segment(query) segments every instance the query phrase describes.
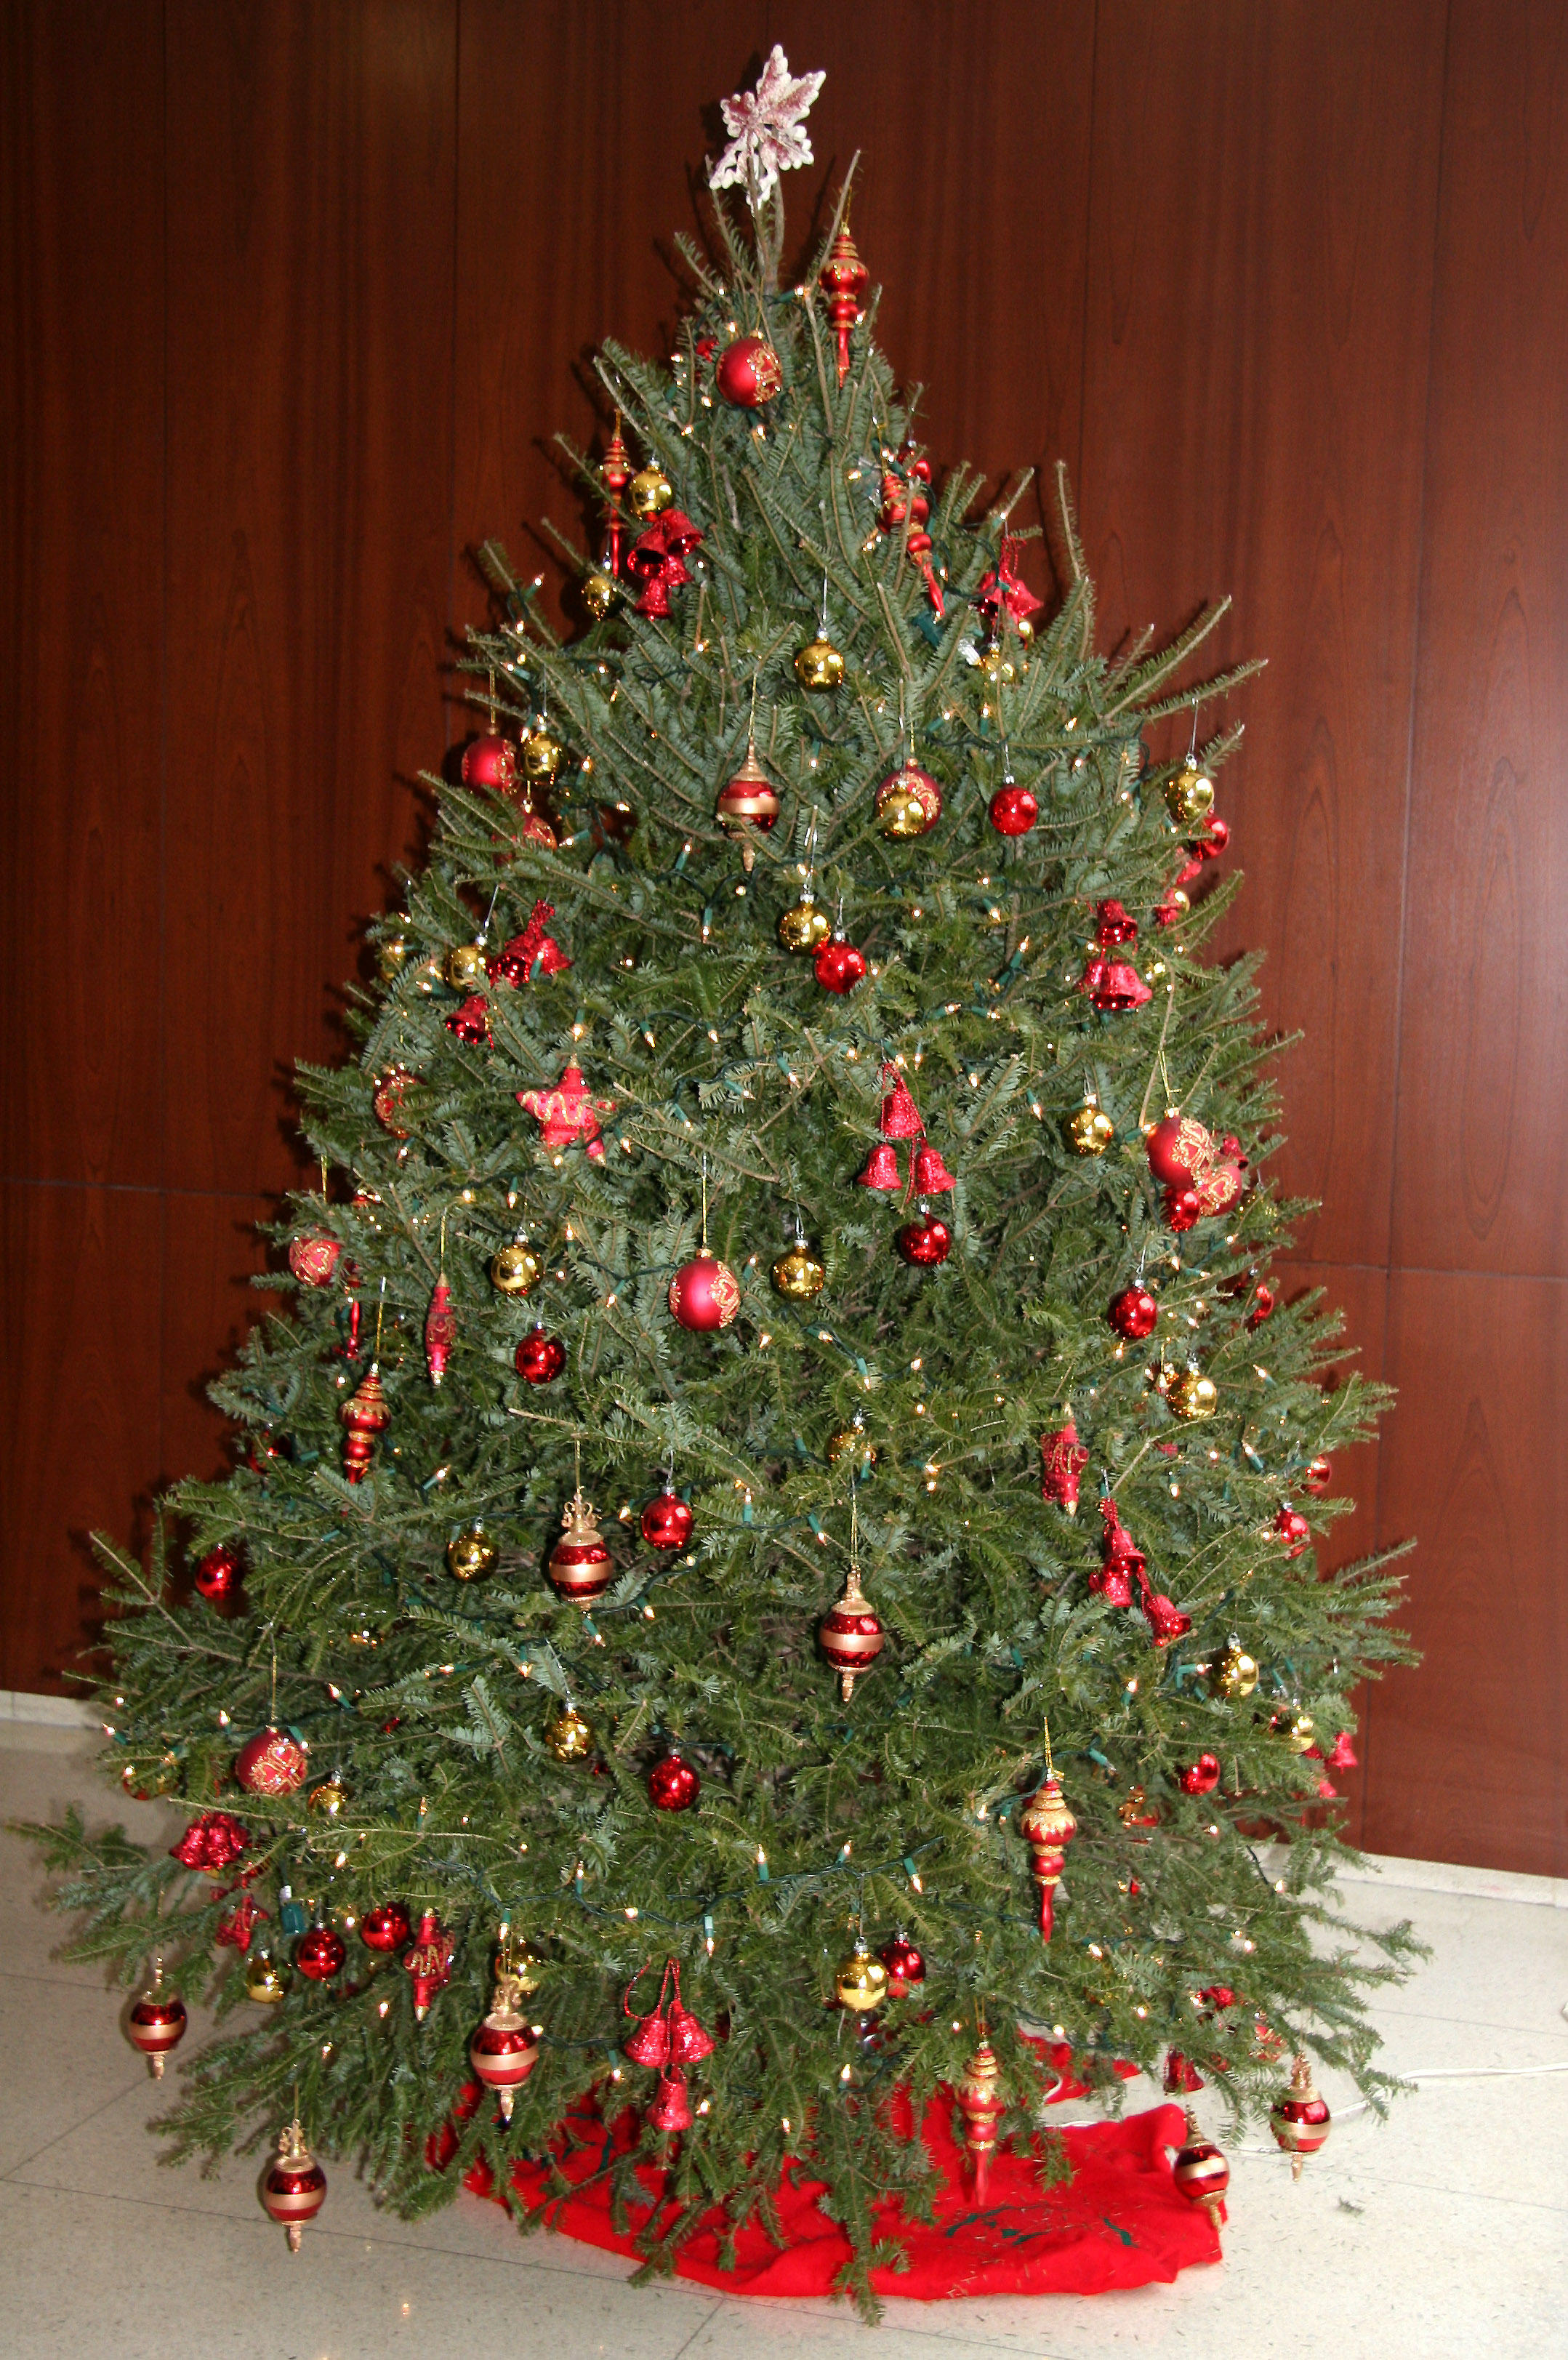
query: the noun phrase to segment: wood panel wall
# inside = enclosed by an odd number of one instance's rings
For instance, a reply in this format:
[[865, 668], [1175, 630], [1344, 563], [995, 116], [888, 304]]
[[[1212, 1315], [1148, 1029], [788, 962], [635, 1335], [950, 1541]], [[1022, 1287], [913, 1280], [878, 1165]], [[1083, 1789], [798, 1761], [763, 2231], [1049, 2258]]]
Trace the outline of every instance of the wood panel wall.
[[483, 609], [468, 549], [495, 531], [531, 567], [539, 517], [575, 518], [547, 452], [551, 430], [593, 433], [583, 359], [604, 333], [662, 350], [680, 295], [667, 259], [721, 92], [738, 86], [774, 39], [830, 77], [811, 122], [819, 165], [792, 184], [797, 224], [858, 145], [857, 240], [885, 288], [879, 332], [925, 402], [932, 446], [989, 470], [1070, 462], [1110, 639], [1234, 592], [1223, 651], [1269, 654], [1223, 799], [1249, 881], [1226, 945], [1263, 944], [1269, 1020], [1307, 1036], [1287, 1062], [1287, 1185], [1323, 1199], [1301, 1233], [1291, 1283], [1324, 1284], [1402, 1400], [1381, 1447], [1360, 1455], [1356, 1545], [1420, 1534], [1407, 1619], [1428, 1660], [1369, 1697], [1351, 1828], [1375, 1849], [1568, 1874], [1561, 1317], [1568, 1263], [1563, 1063], [1568, 527], [1568, 0], [865, 0], [853, 10], [806, 0], [13, 0], [1, 17], [3, 132], [4, 883], [5, 1580], [0, 1686], [54, 1688], [92, 1624], [88, 1527], [125, 1533], [159, 1480], [223, 1463], [223, 1433], [201, 1390], [245, 1319], [255, 1218], [299, 1168], [283, 1079], [292, 1058], [336, 1054], [339, 987], [420, 822], [408, 778], [461, 734], [444, 669], [449, 634]]

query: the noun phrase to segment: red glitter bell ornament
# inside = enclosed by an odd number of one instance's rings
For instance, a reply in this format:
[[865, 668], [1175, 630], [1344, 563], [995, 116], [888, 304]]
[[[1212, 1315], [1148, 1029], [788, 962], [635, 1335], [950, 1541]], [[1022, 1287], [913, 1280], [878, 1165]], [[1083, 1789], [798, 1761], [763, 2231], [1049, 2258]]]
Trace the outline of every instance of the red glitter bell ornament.
[[290, 1241], [288, 1257], [290, 1272], [301, 1284], [320, 1288], [331, 1283], [342, 1251], [338, 1240], [322, 1230], [299, 1234]]
[[840, 996], [848, 994], [866, 977], [867, 966], [863, 954], [848, 942], [841, 928], [836, 930], [818, 952], [814, 963], [815, 978], [825, 989]]
[[[510, 938], [486, 967], [487, 979], [520, 989], [536, 976], [548, 977], [571, 967], [572, 962], [547, 933], [548, 923], [554, 915], [554, 906], [541, 899], [535, 901], [528, 923], [519, 934]], [[545, 826], [544, 835], [552, 847], [555, 841], [553, 831]]]
[[497, 734], [484, 734], [472, 739], [462, 756], [461, 775], [465, 785], [488, 789], [498, 793], [507, 793], [515, 787], [517, 780], [517, 759], [515, 748], [511, 741]]
[[755, 846], [750, 839], [751, 832], [769, 833], [774, 826], [780, 810], [780, 799], [760, 765], [754, 741], [749, 739], [742, 767], [718, 794], [715, 815], [730, 837], [739, 843], [744, 869], [749, 873], [755, 863]]
[[1122, 1338], [1130, 1341], [1143, 1341], [1152, 1335], [1158, 1323], [1159, 1306], [1155, 1296], [1141, 1284], [1133, 1284], [1116, 1295], [1108, 1306], [1107, 1317], [1112, 1328]]
[[1204, 2086], [1203, 2078], [1187, 2057], [1173, 2047], [1168, 2051], [1163, 2070], [1162, 2085], [1167, 2094], [1179, 2095], [1195, 2092]]
[[694, 2119], [683, 2073], [678, 2067], [661, 2077], [658, 2093], [646, 2116], [648, 2126], [656, 2131], [666, 2134], [677, 2134], [690, 2128]]
[[884, 1093], [880, 1112], [879, 1128], [883, 1138], [889, 1141], [920, 1136], [924, 1130], [923, 1120], [900, 1070], [889, 1061], [883, 1065], [881, 1078]]
[[563, 1534], [550, 1552], [547, 1570], [551, 1584], [563, 1599], [587, 1609], [608, 1589], [615, 1574], [614, 1561], [594, 1522], [593, 1508], [578, 1489], [562, 1513]]
[[988, 2190], [990, 2169], [996, 2145], [997, 2125], [1006, 2105], [999, 2090], [1000, 2067], [988, 2041], [983, 2038], [954, 2090], [964, 2124], [964, 2143], [972, 2168], [974, 2201], [983, 2204]]
[[1107, 1497], [1101, 1502], [1103, 1522], [1102, 1565], [1089, 1578], [1090, 1593], [1104, 1597], [1112, 1606], [1120, 1609], [1131, 1606], [1135, 1589], [1147, 1590], [1147, 1557], [1120, 1522], [1115, 1500]]
[[181, 1998], [163, 1987], [161, 1960], [155, 1960], [150, 1982], [126, 2011], [124, 2021], [126, 2037], [147, 2060], [150, 2077], [161, 2079], [167, 2056], [181, 2041], [188, 2027], [187, 2012]]
[[1292, 2177], [1299, 2180], [1304, 2159], [1321, 2150], [1330, 2136], [1332, 2123], [1329, 2106], [1315, 2088], [1309, 2060], [1299, 2054], [1293, 2060], [1290, 2087], [1270, 2107], [1270, 2126], [1277, 2144], [1291, 2157]]
[[1040, 1891], [1040, 1925], [1042, 1942], [1050, 1943], [1053, 1928], [1053, 1905], [1055, 1890], [1065, 1866], [1065, 1849], [1077, 1832], [1077, 1821], [1067, 1805], [1054, 1772], [1049, 1771], [1029, 1800], [1019, 1819], [1019, 1832], [1031, 1849], [1031, 1874]]
[[376, 1363], [371, 1368], [352, 1396], [343, 1405], [339, 1415], [346, 1430], [343, 1451], [345, 1479], [351, 1483], [360, 1482], [370, 1470], [377, 1437], [388, 1426], [391, 1416]]
[[723, 349], [715, 365], [715, 385], [722, 398], [733, 406], [748, 410], [762, 408], [778, 397], [783, 387], [783, 375], [779, 355], [764, 336], [752, 335], [736, 339]]
[[886, 1633], [878, 1616], [864, 1596], [857, 1567], [852, 1563], [843, 1594], [819, 1624], [819, 1641], [825, 1659], [839, 1675], [844, 1702], [850, 1702], [855, 1680], [869, 1671], [886, 1643]]
[[670, 2043], [670, 2060], [673, 2065], [681, 2066], [701, 2061], [713, 2052], [714, 2040], [693, 2013], [685, 2008], [681, 1997], [677, 1966], [675, 1979], [675, 1994], [669, 2014]]
[[663, 1491], [647, 1502], [641, 1513], [639, 1528], [646, 1545], [661, 1551], [674, 1551], [683, 1548], [691, 1539], [694, 1525], [693, 1511], [668, 1483]]
[[889, 1142], [884, 1142], [874, 1146], [862, 1171], [856, 1177], [855, 1185], [876, 1191], [892, 1193], [898, 1191], [902, 1185], [896, 1149]]
[[953, 1235], [946, 1223], [922, 1209], [920, 1217], [904, 1225], [896, 1234], [894, 1241], [897, 1251], [906, 1263], [920, 1268], [934, 1267], [945, 1262], [951, 1251]]
[[366, 1947], [378, 1954], [388, 1954], [408, 1943], [411, 1931], [411, 1922], [407, 1907], [400, 1901], [374, 1906], [362, 1916], [359, 1924], [359, 1934]]
[[226, 1544], [220, 1543], [202, 1556], [196, 1568], [193, 1579], [194, 1586], [201, 1596], [212, 1602], [219, 1602], [230, 1597], [239, 1583], [241, 1570], [239, 1557]]
[[487, 1000], [483, 995], [471, 993], [456, 1011], [445, 1020], [445, 1028], [456, 1038], [468, 1045], [487, 1045], [491, 1039]]
[[1142, 1608], [1149, 1622], [1154, 1646], [1161, 1649], [1188, 1634], [1192, 1628], [1192, 1618], [1177, 1607], [1168, 1596], [1152, 1591], [1146, 1587]]
[[649, 1797], [655, 1808], [664, 1812], [680, 1812], [692, 1808], [699, 1799], [702, 1782], [695, 1769], [683, 1758], [677, 1747], [672, 1747], [651, 1766], [647, 1782]]
[[1068, 1515], [1075, 1515], [1079, 1500], [1080, 1480], [1089, 1459], [1089, 1451], [1079, 1441], [1073, 1421], [1070, 1417], [1062, 1427], [1040, 1437], [1042, 1468], [1041, 1498], [1062, 1507]]
[[686, 1328], [698, 1332], [711, 1332], [730, 1327], [740, 1308], [741, 1298], [738, 1282], [726, 1264], [705, 1252], [678, 1270], [669, 1288], [669, 1305], [672, 1317]]
[[421, 1914], [417, 1939], [406, 1954], [402, 1963], [412, 1981], [416, 2018], [422, 2021], [428, 2013], [434, 1996], [450, 1982], [454, 1944], [452, 1936], [441, 1926], [433, 1911]]
[[203, 1814], [191, 1823], [169, 1854], [184, 1867], [216, 1878], [228, 1876], [235, 1861], [250, 1847], [251, 1837], [244, 1825], [228, 1813], [217, 1811]]
[[248, 1741], [234, 1760], [234, 1774], [237, 1783], [248, 1792], [265, 1797], [279, 1797], [298, 1790], [305, 1782], [309, 1771], [308, 1748], [287, 1731], [269, 1726]]
[[957, 1185], [955, 1176], [949, 1172], [939, 1152], [923, 1141], [914, 1152], [910, 1188], [918, 1197], [953, 1191]]
[[838, 381], [842, 387], [850, 366], [850, 332], [861, 317], [870, 275], [858, 255], [846, 218], [841, 224], [817, 281], [826, 300], [827, 317], [836, 334]]
[[887, 1991], [890, 1997], [902, 1997], [925, 1979], [925, 1967], [921, 1952], [902, 1929], [882, 1949], [878, 1956], [887, 1977]]
[[522, 1983], [518, 1976], [503, 1969], [497, 1972], [491, 2010], [477, 2027], [470, 2043], [469, 2060], [476, 2078], [496, 2096], [503, 2122], [510, 2124], [516, 2093], [532, 2072], [539, 2053], [538, 2043], [521, 2013]]
[[300, 2248], [303, 2226], [321, 2211], [327, 2192], [326, 2175], [307, 2147], [298, 2117], [279, 2136], [278, 2151], [262, 2175], [258, 2191], [260, 2201], [271, 2219], [285, 2228], [289, 2251], [297, 2254]]
[[1179, 1772], [1178, 1783], [1182, 1791], [1189, 1796], [1199, 1796], [1213, 1792], [1219, 1786], [1222, 1772], [1219, 1758], [1206, 1751], [1200, 1754], [1195, 1762]]
[[299, 1972], [314, 1983], [331, 1982], [341, 1971], [346, 1960], [346, 1945], [333, 1929], [320, 1924], [308, 1929], [299, 1939], [294, 1955], [294, 1963]]
[[1229, 2166], [1221, 2149], [1203, 2134], [1192, 2111], [1186, 2113], [1186, 2141], [1172, 2159], [1172, 2180], [1181, 2195], [1204, 2211], [1216, 2233], [1226, 2219], [1225, 2198], [1229, 2180]]
[[542, 1386], [554, 1382], [563, 1371], [566, 1360], [566, 1349], [560, 1339], [547, 1335], [540, 1324], [522, 1338], [516, 1350], [515, 1364], [518, 1375], [530, 1385]]
[[988, 815], [991, 825], [1005, 837], [1020, 837], [1033, 829], [1039, 818], [1039, 801], [1028, 787], [1007, 780], [990, 798]]
[[439, 1387], [444, 1378], [456, 1337], [456, 1319], [450, 1285], [441, 1275], [437, 1279], [428, 1308], [424, 1329], [424, 1342], [428, 1372], [432, 1385]]
[[1129, 961], [1107, 957], [1102, 951], [1091, 955], [1079, 988], [1088, 995], [1096, 1012], [1108, 1014], [1130, 1011], [1148, 1003], [1153, 993]]

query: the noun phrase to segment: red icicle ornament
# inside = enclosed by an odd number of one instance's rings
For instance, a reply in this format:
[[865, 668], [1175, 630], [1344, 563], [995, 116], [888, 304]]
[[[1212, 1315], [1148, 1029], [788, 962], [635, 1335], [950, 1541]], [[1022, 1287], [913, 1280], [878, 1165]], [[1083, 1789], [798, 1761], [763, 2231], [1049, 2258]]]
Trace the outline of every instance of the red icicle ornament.
[[343, 1452], [345, 1480], [357, 1484], [370, 1470], [377, 1437], [389, 1424], [390, 1413], [375, 1362], [350, 1399], [343, 1404], [340, 1415], [346, 1431]]
[[436, 1994], [449, 1983], [454, 1945], [452, 1936], [441, 1927], [434, 1913], [427, 1911], [421, 1915], [417, 1940], [406, 1954], [402, 1964], [412, 1979], [416, 2017], [422, 2021]]
[[450, 1286], [442, 1274], [436, 1282], [428, 1309], [424, 1330], [424, 1342], [428, 1371], [432, 1385], [439, 1387], [444, 1379], [456, 1335], [456, 1320]]
[[838, 381], [842, 387], [850, 366], [849, 339], [852, 328], [860, 320], [870, 274], [859, 257], [846, 218], [841, 224], [826, 261], [819, 273], [818, 286], [827, 300], [827, 317], [836, 334]]
[[1073, 1421], [1070, 1418], [1062, 1428], [1041, 1436], [1040, 1442], [1042, 1464], [1041, 1498], [1061, 1506], [1068, 1515], [1075, 1515], [1079, 1499], [1080, 1478], [1089, 1460], [1089, 1450], [1079, 1442]]
[[1040, 1924], [1042, 1942], [1049, 1943], [1052, 1934], [1054, 1892], [1065, 1866], [1065, 1849], [1077, 1833], [1077, 1824], [1048, 1759], [1047, 1774], [1029, 1800], [1019, 1819], [1019, 1831], [1031, 1849], [1031, 1874], [1040, 1890]]
[[974, 2199], [976, 2204], [984, 2203], [988, 2189], [990, 2169], [996, 2144], [996, 2126], [1006, 2105], [998, 2091], [1000, 2067], [987, 2039], [983, 2038], [969, 2061], [955, 2092], [964, 2123], [964, 2144], [972, 2164]]

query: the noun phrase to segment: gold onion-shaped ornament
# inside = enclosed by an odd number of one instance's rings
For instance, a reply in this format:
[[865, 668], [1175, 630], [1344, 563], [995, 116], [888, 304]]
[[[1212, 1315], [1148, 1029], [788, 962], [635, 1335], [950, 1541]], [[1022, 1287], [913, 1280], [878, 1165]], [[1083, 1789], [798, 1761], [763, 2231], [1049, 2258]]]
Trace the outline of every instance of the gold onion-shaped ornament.
[[803, 1243], [798, 1243], [773, 1262], [771, 1275], [774, 1286], [783, 1297], [799, 1301], [811, 1300], [822, 1291], [825, 1278], [824, 1266]]
[[255, 2004], [268, 2006], [279, 2005], [286, 1996], [292, 1979], [290, 1971], [276, 1962], [267, 1952], [259, 1950], [246, 1962], [245, 1985], [247, 1998]]
[[495, 1546], [485, 1533], [482, 1524], [476, 1521], [471, 1527], [457, 1535], [449, 1543], [446, 1552], [448, 1568], [453, 1578], [465, 1582], [485, 1579], [494, 1567], [496, 1554]]
[[1090, 1099], [1066, 1118], [1063, 1126], [1067, 1142], [1076, 1154], [1082, 1157], [1100, 1157], [1115, 1141], [1115, 1128], [1110, 1119], [1097, 1104]]
[[779, 797], [760, 766], [754, 740], [749, 739], [743, 766], [718, 794], [715, 815], [732, 838], [739, 843], [744, 869], [749, 873], [755, 863], [755, 848], [749, 837], [753, 829], [765, 833], [772, 829], [780, 810]]
[[831, 921], [809, 892], [803, 892], [799, 901], [781, 914], [778, 925], [778, 937], [782, 946], [793, 956], [812, 955], [828, 938], [831, 932]]
[[819, 693], [830, 691], [840, 685], [845, 673], [844, 654], [823, 635], [820, 635], [800, 649], [794, 660], [794, 670], [801, 686], [809, 692]]
[[1190, 827], [1206, 816], [1212, 808], [1214, 792], [1212, 781], [1200, 770], [1193, 756], [1190, 754], [1178, 773], [1166, 782], [1164, 792], [1169, 813], [1179, 826]]
[[835, 1465], [847, 1457], [858, 1461], [857, 1471], [862, 1480], [875, 1468], [877, 1459], [877, 1448], [866, 1437], [863, 1423], [858, 1415], [851, 1425], [835, 1432], [826, 1445], [825, 1456], [829, 1465]]
[[491, 1282], [497, 1291], [506, 1295], [526, 1295], [539, 1281], [543, 1272], [543, 1259], [525, 1240], [517, 1239], [499, 1250], [491, 1260], [489, 1270]]
[[839, 1963], [835, 1976], [835, 1993], [841, 2005], [853, 2012], [868, 2015], [882, 2005], [887, 1997], [887, 1972], [879, 1960], [872, 1955], [863, 1939], [857, 1939], [852, 1953]]

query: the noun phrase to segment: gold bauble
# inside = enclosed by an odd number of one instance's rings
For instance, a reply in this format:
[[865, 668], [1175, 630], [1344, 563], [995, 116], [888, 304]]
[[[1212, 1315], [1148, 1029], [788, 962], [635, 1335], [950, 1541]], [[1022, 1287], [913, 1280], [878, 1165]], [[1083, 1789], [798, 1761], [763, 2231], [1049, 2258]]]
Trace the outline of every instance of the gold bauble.
[[338, 1778], [332, 1777], [321, 1782], [309, 1791], [307, 1801], [310, 1809], [335, 1819], [347, 1798], [347, 1790]]
[[1174, 910], [1179, 916], [1188, 914], [1191, 907], [1190, 898], [1183, 889], [1173, 886], [1168, 889], [1165, 899], [1167, 905]]
[[565, 1704], [553, 1715], [546, 1729], [546, 1743], [550, 1753], [558, 1761], [565, 1762], [584, 1759], [592, 1752], [593, 1736], [590, 1725], [571, 1704]]
[[1034, 637], [1034, 627], [1031, 620], [1027, 617], [1015, 617], [1014, 628], [1020, 643], [1026, 647], [1031, 643]]
[[1017, 668], [1005, 640], [988, 646], [981, 656], [981, 667], [987, 680], [994, 685], [1010, 686], [1017, 678]]
[[670, 481], [656, 464], [650, 463], [632, 476], [628, 488], [628, 504], [634, 516], [642, 519], [651, 519], [672, 504], [673, 493]]
[[592, 617], [600, 620], [608, 610], [613, 599], [615, 589], [614, 577], [606, 571], [595, 568], [591, 570], [583, 576], [580, 586], [583, 602]]
[[1250, 1696], [1258, 1686], [1258, 1664], [1233, 1642], [1205, 1666], [1205, 1677], [1211, 1692], [1235, 1699]]
[[1279, 1715], [1274, 1725], [1290, 1752], [1303, 1755], [1313, 1744], [1315, 1732], [1313, 1719], [1308, 1713], [1298, 1710]]
[[539, 1281], [543, 1272], [543, 1258], [526, 1241], [518, 1240], [500, 1249], [492, 1258], [489, 1267], [491, 1283], [498, 1292], [508, 1295], [526, 1295]]
[[898, 840], [909, 840], [924, 834], [931, 824], [925, 805], [918, 794], [903, 787], [897, 787], [882, 801], [878, 814], [878, 828], [885, 836]]
[[792, 1300], [810, 1300], [821, 1293], [826, 1273], [822, 1263], [803, 1245], [797, 1245], [777, 1259], [772, 1265], [772, 1283], [780, 1295]]
[[1213, 805], [1214, 791], [1213, 783], [1199, 769], [1190, 755], [1180, 772], [1165, 784], [1165, 797], [1171, 818], [1179, 825], [1189, 827], [1206, 816]]
[[873, 1957], [863, 1942], [857, 1942], [853, 1953], [840, 1963], [835, 1977], [836, 1994], [841, 2005], [853, 2012], [867, 2015], [882, 2005], [887, 1997], [887, 1973], [880, 1961]]
[[782, 913], [778, 923], [778, 936], [782, 947], [795, 955], [812, 954], [827, 940], [832, 929], [827, 913], [804, 894], [798, 903]]
[[292, 1979], [290, 1970], [275, 1962], [265, 1951], [259, 1951], [247, 1961], [245, 1975], [246, 1996], [254, 2003], [265, 2005], [278, 2005], [285, 1998]]
[[378, 971], [382, 979], [387, 982], [393, 981], [406, 962], [408, 948], [406, 939], [399, 934], [384, 938], [377, 946], [376, 956]]
[[458, 1535], [447, 1546], [446, 1556], [448, 1568], [453, 1577], [465, 1582], [484, 1579], [492, 1569], [495, 1557], [495, 1547], [485, 1534], [481, 1525], [477, 1524]]
[[837, 687], [844, 678], [844, 656], [824, 637], [818, 637], [801, 649], [793, 660], [796, 675], [804, 689], [814, 692], [828, 691]]
[[547, 783], [554, 779], [562, 759], [562, 747], [542, 727], [521, 739], [521, 751], [525, 777], [531, 782]]
[[1214, 1415], [1218, 1406], [1217, 1389], [1211, 1378], [1190, 1367], [1173, 1378], [1165, 1391], [1165, 1399], [1173, 1415], [1183, 1422], [1199, 1422]]
[[868, 1439], [862, 1426], [856, 1423], [835, 1433], [827, 1443], [825, 1455], [829, 1465], [834, 1465], [846, 1457], [858, 1457], [862, 1473], [866, 1473], [877, 1463], [877, 1454], [876, 1448]]
[[476, 942], [454, 946], [448, 954], [444, 967], [445, 980], [454, 989], [466, 992], [478, 989], [485, 979], [485, 956], [484, 948]]
[[1116, 1137], [1114, 1125], [1102, 1109], [1093, 1103], [1085, 1103], [1064, 1120], [1063, 1129], [1069, 1144], [1077, 1154], [1083, 1157], [1097, 1157], [1105, 1153]]

